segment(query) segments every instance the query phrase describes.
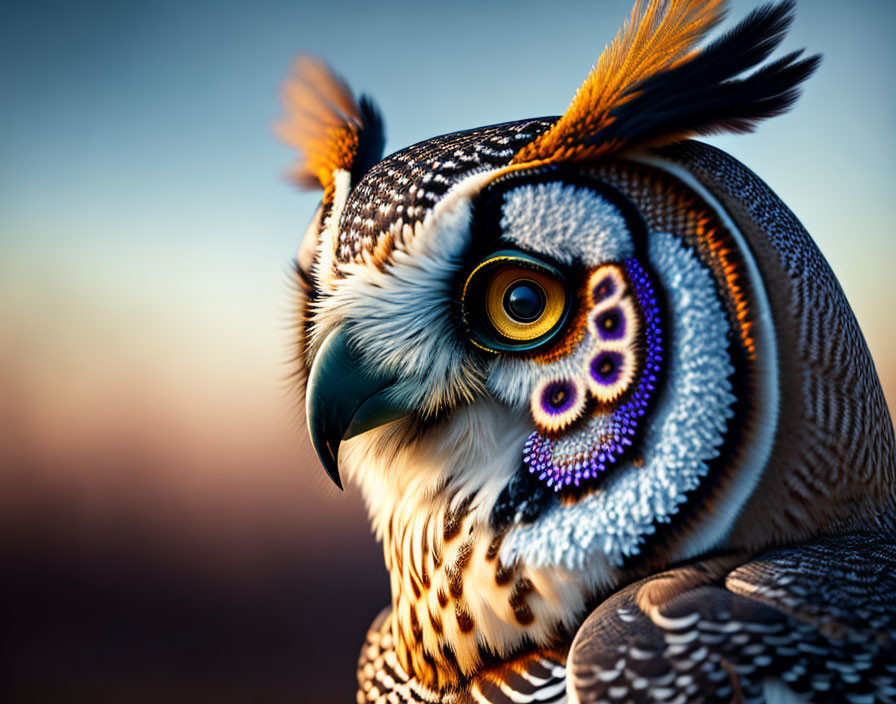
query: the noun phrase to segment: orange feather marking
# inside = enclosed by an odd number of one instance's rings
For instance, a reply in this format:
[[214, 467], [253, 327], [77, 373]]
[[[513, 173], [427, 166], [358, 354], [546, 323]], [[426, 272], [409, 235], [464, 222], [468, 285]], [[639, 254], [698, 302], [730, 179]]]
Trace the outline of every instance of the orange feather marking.
[[618, 151], [625, 145], [617, 140], [588, 145], [585, 140], [613, 122], [612, 110], [630, 100], [637, 94], [630, 90], [638, 83], [658, 73], [671, 69], [696, 56], [695, 45], [722, 20], [728, 0], [636, 0], [631, 16], [599, 58], [596, 65], [577, 92], [570, 106], [552, 128], [524, 147], [515, 156], [511, 164], [528, 164], [555, 161], [586, 161]]
[[359, 134], [362, 124], [361, 111], [348, 85], [322, 62], [304, 55], [295, 62], [292, 74], [285, 84], [282, 98], [289, 115], [277, 126], [277, 133], [285, 142], [300, 151], [300, 162], [291, 172], [292, 179], [302, 188], [324, 188], [324, 203], [332, 200], [334, 188], [334, 173], [338, 170], [350, 171], [358, 150]]

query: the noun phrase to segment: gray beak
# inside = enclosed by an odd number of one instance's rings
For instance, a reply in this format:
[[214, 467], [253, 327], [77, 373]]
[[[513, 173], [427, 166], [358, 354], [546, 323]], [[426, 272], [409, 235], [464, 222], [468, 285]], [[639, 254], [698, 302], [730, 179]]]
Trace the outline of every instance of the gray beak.
[[341, 328], [331, 333], [322, 344], [311, 367], [306, 388], [306, 417], [312, 444], [329, 477], [342, 490], [337, 461], [339, 445], [342, 441], [411, 414], [412, 410], [392, 401], [390, 392], [397, 379], [369, 371], [355, 348], [350, 344], [345, 329]]

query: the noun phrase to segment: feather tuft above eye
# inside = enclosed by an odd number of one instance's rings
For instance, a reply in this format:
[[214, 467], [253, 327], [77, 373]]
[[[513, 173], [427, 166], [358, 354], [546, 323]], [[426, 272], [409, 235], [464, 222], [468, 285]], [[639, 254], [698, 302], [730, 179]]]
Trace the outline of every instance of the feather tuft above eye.
[[727, 0], [637, 0], [630, 19], [602, 55], [565, 113], [552, 128], [522, 148], [511, 162], [516, 165], [550, 162], [583, 162], [603, 158], [633, 148], [665, 145], [698, 135], [725, 132], [750, 132], [758, 121], [787, 111], [799, 96], [799, 85], [818, 67], [820, 56], [799, 59], [802, 52], [795, 52], [762, 67], [742, 79], [738, 76], [764, 62], [781, 42], [793, 18], [794, 0], [762, 6], [731, 30], [702, 50], [693, 48], [723, 19]]
[[292, 178], [303, 189], [324, 189], [324, 204], [331, 202], [335, 186], [335, 172], [342, 170], [351, 173], [351, 185], [356, 184], [368, 169], [381, 159], [385, 141], [383, 121], [375, 104], [369, 97], [361, 95], [360, 101], [356, 101], [347, 83], [320, 60], [309, 56], [302, 56], [295, 62], [292, 73], [284, 87], [282, 99], [289, 115], [277, 126], [277, 133], [286, 143], [300, 151], [300, 162], [292, 171]]

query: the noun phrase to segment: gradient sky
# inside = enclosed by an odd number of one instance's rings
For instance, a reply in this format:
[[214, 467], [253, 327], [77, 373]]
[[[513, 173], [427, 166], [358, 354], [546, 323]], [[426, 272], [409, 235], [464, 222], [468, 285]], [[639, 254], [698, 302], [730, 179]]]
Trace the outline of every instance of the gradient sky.
[[[277, 94], [292, 59], [300, 50], [319, 54], [380, 103], [387, 122], [387, 152], [439, 133], [517, 118], [562, 112], [588, 69], [629, 11], [629, 0], [553, 3], [477, 3], [290, 3], [5, 3], [0, 11], [0, 33], [0, 357], [8, 414], [40, 451], [66, 454], [83, 445], [103, 447], [111, 436], [141, 435], [154, 451], [222, 454], [247, 461], [273, 448], [299, 465], [310, 464], [286, 391], [289, 307], [285, 269], [319, 195], [296, 192], [282, 177], [294, 155], [274, 139], [271, 127], [281, 113]], [[803, 1], [784, 50], [806, 46], [826, 57], [794, 112], [762, 125], [756, 135], [712, 139], [762, 175], [802, 219], [832, 264], [861, 322], [891, 401], [896, 397], [896, 335], [892, 323], [896, 155], [896, 85], [889, 71], [896, 63], [896, 5], [888, 1], [852, 3]], [[731, 16], [740, 17], [756, 3], [736, 0]]]
[[[281, 114], [278, 92], [292, 60], [301, 50], [319, 55], [380, 104], [386, 120], [387, 153], [437, 134], [513, 119], [560, 113], [630, 9], [631, 0], [480, 2], [188, 2], [165, 0], [147, 3], [6, 1], [0, 5], [0, 513], [0, 537], [16, 539], [10, 521], [31, 521], [74, 545], [124, 540], [122, 553], [135, 563], [157, 542], [169, 562], [176, 551], [188, 563], [251, 563], [266, 555], [320, 569], [304, 598], [313, 604], [352, 579], [371, 585], [372, 603], [357, 604], [338, 633], [332, 619], [318, 627], [346, 644], [338, 662], [306, 658], [309, 667], [335, 667], [350, 690], [354, 652], [368, 620], [384, 600], [386, 581], [354, 487], [341, 494], [326, 483], [305, 439], [287, 383], [290, 338], [287, 266], [320, 195], [297, 192], [283, 177], [295, 155], [275, 140], [272, 127]], [[803, 0], [782, 51], [804, 47], [825, 57], [794, 111], [760, 126], [755, 135], [711, 139], [760, 174], [804, 222], [837, 273], [868, 340], [892, 409], [896, 398], [896, 332], [893, 315], [896, 205], [896, 80], [896, 4], [889, 0]], [[732, 17], [743, 17], [757, 2], [733, 0]], [[340, 558], [351, 558], [352, 573], [338, 572]]]

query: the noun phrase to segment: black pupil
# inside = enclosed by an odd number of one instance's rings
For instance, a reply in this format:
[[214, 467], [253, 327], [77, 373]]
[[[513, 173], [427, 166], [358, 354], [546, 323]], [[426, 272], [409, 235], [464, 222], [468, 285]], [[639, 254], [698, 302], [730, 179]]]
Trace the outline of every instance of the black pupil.
[[567, 394], [564, 389], [560, 388], [553, 391], [549, 400], [550, 403], [553, 407], [558, 408], [565, 402]]
[[531, 281], [523, 281], [514, 284], [508, 289], [504, 299], [504, 308], [511, 317], [520, 322], [531, 322], [539, 318], [545, 307], [545, 296], [540, 286]]
[[614, 372], [615, 365], [611, 357], [607, 357], [600, 363], [598, 371], [602, 378], [607, 378]]

